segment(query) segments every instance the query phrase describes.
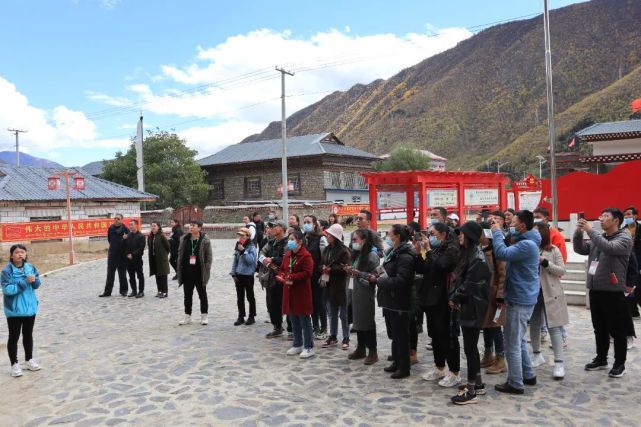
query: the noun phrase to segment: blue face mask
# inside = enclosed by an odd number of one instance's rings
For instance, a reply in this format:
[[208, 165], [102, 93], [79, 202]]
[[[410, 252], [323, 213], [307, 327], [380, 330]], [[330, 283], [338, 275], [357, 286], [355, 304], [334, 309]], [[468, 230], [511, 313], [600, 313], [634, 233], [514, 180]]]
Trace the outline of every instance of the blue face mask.
[[438, 219], [434, 218], [433, 217], [430, 221], [432, 225], [434, 225], [440, 222]]
[[352, 249], [355, 251], [360, 251], [361, 249], [361, 244], [356, 242], [353, 242], [352, 245]]
[[310, 223], [304, 223], [303, 226], [303, 231], [305, 232], [309, 232], [313, 231], [313, 225]]
[[630, 217], [626, 217], [625, 219], [624, 217], [624, 225], [630, 225], [634, 223], [634, 218]]
[[388, 246], [393, 247], [393, 242], [391, 238], [390, 237], [386, 237], [385, 242]]
[[441, 244], [440, 240], [439, 240], [434, 236], [430, 236], [429, 238], [429, 242], [431, 247], [437, 247]]
[[292, 250], [292, 251], [296, 249], [297, 248], [297, 244], [295, 240], [288, 240], [287, 245], [287, 249]]

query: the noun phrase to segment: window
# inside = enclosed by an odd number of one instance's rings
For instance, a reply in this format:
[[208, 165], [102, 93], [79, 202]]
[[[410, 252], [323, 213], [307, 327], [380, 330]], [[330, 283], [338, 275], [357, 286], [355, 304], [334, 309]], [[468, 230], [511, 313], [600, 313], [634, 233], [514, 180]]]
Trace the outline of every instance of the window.
[[352, 203], [361, 203], [361, 196], [352, 196]]
[[[220, 178], [218, 179], [213, 179], [211, 184], [210, 195], [210, 199], [213, 200], [221, 200], [225, 198], [224, 189], [224, 179]], [[259, 189], [260, 191], [260, 187], [259, 185]]]
[[342, 189], [346, 190], [357, 189], [362, 190], [368, 188], [364, 178], [360, 173], [344, 172], [336, 172], [324, 171], [324, 184], [326, 189]]
[[245, 177], [244, 180], [244, 197], [261, 197], [261, 177]]

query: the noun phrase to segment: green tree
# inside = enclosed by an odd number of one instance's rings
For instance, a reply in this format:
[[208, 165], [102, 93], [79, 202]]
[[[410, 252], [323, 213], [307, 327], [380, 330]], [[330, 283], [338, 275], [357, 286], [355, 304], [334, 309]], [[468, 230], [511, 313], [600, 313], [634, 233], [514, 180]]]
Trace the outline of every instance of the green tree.
[[[175, 208], [188, 204], [194, 204], [202, 206], [207, 200], [209, 188], [205, 178], [206, 174], [195, 161], [196, 151], [187, 147], [185, 140], [179, 138], [176, 134], [158, 129], [149, 132], [143, 143], [145, 191], [159, 196], [157, 204], [160, 208], [171, 207]], [[131, 145], [126, 153], [117, 152], [115, 159], [106, 161], [103, 172], [103, 178], [133, 188], [137, 188], [136, 163], [136, 152], [133, 140]]]
[[381, 171], [396, 171], [421, 170], [430, 169], [431, 165], [431, 159], [419, 150], [413, 148], [401, 146], [393, 150], [389, 157], [376, 165], [376, 170]]

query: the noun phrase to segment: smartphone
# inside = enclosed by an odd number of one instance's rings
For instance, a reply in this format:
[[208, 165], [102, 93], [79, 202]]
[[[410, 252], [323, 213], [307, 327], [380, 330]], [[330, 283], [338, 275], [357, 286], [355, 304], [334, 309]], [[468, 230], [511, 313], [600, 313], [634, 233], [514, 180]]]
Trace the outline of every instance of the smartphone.
[[578, 213], [578, 219], [585, 219], [585, 215], [584, 211], [582, 211]]
[[491, 239], [492, 239], [492, 230], [488, 229], [483, 229], [483, 232], [486, 238]]

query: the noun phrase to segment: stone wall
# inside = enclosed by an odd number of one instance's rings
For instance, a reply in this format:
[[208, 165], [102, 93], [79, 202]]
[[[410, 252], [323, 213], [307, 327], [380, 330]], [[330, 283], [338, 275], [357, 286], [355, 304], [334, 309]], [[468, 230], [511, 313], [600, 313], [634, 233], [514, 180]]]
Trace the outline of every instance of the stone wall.
[[[268, 205], [250, 205], [228, 206], [209, 206], [205, 208], [203, 221], [207, 224], [241, 224], [243, 215], [250, 215], [254, 212], [260, 213], [265, 221], [270, 211], [275, 211], [278, 218], [282, 218], [282, 209], [277, 204], [270, 204]], [[312, 205], [292, 204], [289, 205], [289, 214], [298, 214], [301, 218], [307, 214], [311, 214], [316, 216], [320, 219], [326, 219], [331, 212], [332, 206], [331, 202], [325, 203], [317, 203]]]

